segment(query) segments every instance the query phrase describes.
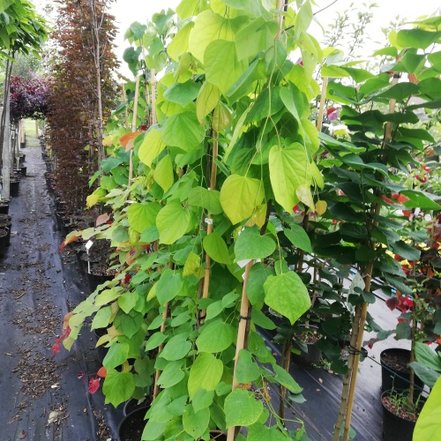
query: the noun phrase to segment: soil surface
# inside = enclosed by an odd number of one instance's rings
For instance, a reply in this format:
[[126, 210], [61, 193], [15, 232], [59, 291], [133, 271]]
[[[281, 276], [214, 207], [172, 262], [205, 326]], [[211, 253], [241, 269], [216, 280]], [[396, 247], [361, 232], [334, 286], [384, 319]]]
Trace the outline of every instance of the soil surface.
[[411, 412], [407, 410], [401, 405], [397, 404], [397, 401], [392, 399], [389, 395], [384, 395], [381, 400], [383, 405], [388, 411], [402, 419], [407, 421], [416, 422], [417, 416], [415, 412]]
[[396, 351], [391, 351], [383, 354], [381, 358], [382, 363], [391, 369], [397, 372], [407, 373], [411, 372], [407, 365], [409, 364], [410, 360], [408, 352]]
[[65, 314], [88, 294], [88, 286], [85, 278], [79, 271], [78, 261], [75, 256], [60, 257], [58, 249], [64, 235], [58, 228], [54, 213], [53, 197], [49, 194], [44, 177], [45, 166], [37, 139], [29, 139], [25, 150], [28, 176], [21, 179], [18, 197], [12, 198], [9, 213], [12, 218], [11, 243], [0, 263], [0, 397], [0, 421], [2, 429], [0, 441], [103, 441], [116, 440], [118, 413], [104, 406], [101, 391], [92, 396], [88, 392], [88, 378], [93, 377], [101, 364], [94, 346], [96, 338], [85, 330], [70, 353], [62, 347], [59, 353], [53, 354], [51, 348], [62, 331], [62, 321]]

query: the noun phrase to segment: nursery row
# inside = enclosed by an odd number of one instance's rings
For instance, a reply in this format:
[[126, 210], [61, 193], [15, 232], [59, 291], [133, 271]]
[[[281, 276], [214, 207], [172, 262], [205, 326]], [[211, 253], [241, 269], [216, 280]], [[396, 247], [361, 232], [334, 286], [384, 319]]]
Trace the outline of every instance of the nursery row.
[[[384, 423], [384, 440], [411, 439], [418, 441], [434, 438], [441, 433], [435, 407], [440, 404], [441, 266], [440, 137], [441, 78], [440, 17], [435, 16], [389, 33], [387, 47], [376, 52], [367, 65], [349, 60], [336, 47], [323, 48], [307, 30], [313, 18], [311, 1], [287, 2], [216, 0], [197, 2], [182, 0], [177, 9], [157, 13], [148, 24], [133, 23], [125, 35], [131, 46], [123, 54], [135, 79], [122, 85], [122, 100], [110, 116], [112, 89], [109, 73], [115, 63], [103, 51], [112, 44], [112, 24], [103, 4], [87, 16], [94, 31], [92, 40], [73, 39], [77, 9], [73, 2], [65, 2], [61, 23], [70, 31], [57, 37], [64, 53], [55, 67], [53, 88], [46, 115], [48, 181], [57, 195], [57, 211], [68, 233], [60, 249], [64, 252], [76, 250], [92, 279], [93, 292], [67, 314], [53, 350], [71, 349], [87, 325], [98, 334], [97, 347], [105, 349], [102, 367], [88, 385], [92, 394], [101, 387], [107, 403], [117, 407], [126, 402], [141, 402], [140, 431], [120, 440], [308, 440], [304, 422], [290, 413], [291, 404], [305, 400], [291, 365], [294, 356], [307, 357], [306, 363], [321, 365], [342, 377], [341, 403], [332, 438], [336, 441], [353, 437], [352, 416], [360, 360], [374, 344], [391, 336], [411, 342], [407, 354], [383, 353], [385, 418], [400, 418], [407, 425], [403, 436]], [[367, 309], [376, 302], [394, 312], [396, 320], [384, 330]], [[84, 89], [78, 101], [69, 85], [107, 85], [103, 95]], [[87, 44], [94, 48], [87, 68], [79, 69], [77, 56]], [[370, 341], [364, 341], [364, 331], [370, 331]]]

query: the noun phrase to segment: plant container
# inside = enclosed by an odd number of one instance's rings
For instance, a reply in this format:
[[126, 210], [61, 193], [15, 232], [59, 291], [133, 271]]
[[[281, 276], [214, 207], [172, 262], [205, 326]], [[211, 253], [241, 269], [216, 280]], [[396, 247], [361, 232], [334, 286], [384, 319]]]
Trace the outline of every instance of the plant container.
[[143, 408], [139, 408], [133, 411], [124, 417], [121, 422], [119, 426], [118, 432], [120, 441], [140, 441], [142, 436], [143, 431], [146, 424], [145, 417], [147, 410], [146, 406]]
[[12, 226], [11, 218], [9, 215], [5, 214], [0, 214], [0, 228], [4, 229], [7, 232], [6, 237], [6, 246], [9, 246], [10, 244], [11, 224]]
[[[397, 406], [393, 400], [390, 400], [391, 391], [387, 390], [381, 396], [381, 401], [383, 409], [383, 441], [412, 441], [412, 437], [416, 421], [418, 414], [411, 412]], [[418, 408], [421, 409], [423, 403], [419, 403]]]
[[19, 183], [20, 183], [19, 179], [15, 178], [14, 178], [10, 180], [10, 195], [13, 197], [15, 197], [19, 195]]
[[27, 174], [27, 166], [21, 166], [20, 171], [20, 173], [22, 176], [26, 176]]
[[[382, 372], [382, 382], [381, 391], [383, 392], [389, 390], [401, 391], [409, 388], [410, 382], [410, 375], [411, 371], [408, 365], [410, 362], [410, 356], [411, 354], [410, 350], [399, 348], [389, 348], [382, 351], [380, 355], [381, 368]], [[415, 387], [419, 393], [422, 389], [424, 384], [415, 374], [414, 379]]]
[[140, 402], [139, 400], [135, 399], [131, 399], [126, 402], [123, 407], [123, 412], [124, 416], [126, 416], [137, 410], [144, 409], [145, 413], [149, 407], [151, 403], [151, 399], [150, 397], [146, 397], [143, 401]]
[[294, 354], [293, 357], [296, 362], [301, 365], [306, 367], [316, 365], [320, 363], [322, 357], [322, 353], [316, 343], [303, 343], [300, 349], [300, 354]]
[[0, 203], [0, 214], [8, 214], [9, 210], [9, 201], [5, 200], [1, 200]]
[[0, 227], [0, 258], [3, 257], [6, 251], [8, 239], [8, 235], [9, 229], [2, 227]]

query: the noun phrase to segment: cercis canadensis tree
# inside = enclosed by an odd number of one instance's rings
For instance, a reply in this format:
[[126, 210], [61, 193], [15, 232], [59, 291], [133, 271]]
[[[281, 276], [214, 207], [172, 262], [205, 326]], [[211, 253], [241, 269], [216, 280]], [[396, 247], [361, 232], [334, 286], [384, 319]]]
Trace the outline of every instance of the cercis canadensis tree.
[[[280, 244], [281, 235], [297, 243], [296, 234], [303, 231], [292, 215], [293, 206], [300, 202], [312, 211], [317, 203], [316, 190], [324, 184], [314, 160], [320, 143], [316, 126], [310, 119], [310, 102], [320, 91], [312, 75], [322, 56], [321, 48], [307, 30], [313, 16], [310, 1], [302, 2], [298, 9], [265, 1], [246, 2], [228, 1], [195, 2], [183, 0], [176, 10], [182, 22], [178, 33], [165, 44], [169, 60], [158, 51], [158, 38], [146, 38], [144, 51], [150, 55], [150, 81], [155, 82], [154, 72], [166, 61], [165, 75], [158, 81], [153, 123], [145, 133], [116, 129], [109, 139], [114, 153], [103, 162], [100, 186], [89, 199], [90, 204], [101, 202], [112, 208], [113, 223], [70, 235], [67, 241], [83, 236], [111, 239], [118, 255], [117, 277], [101, 286], [74, 310], [69, 320], [71, 331], [64, 344], [71, 347], [87, 317], [93, 315], [93, 327], [106, 331], [98, 343], [110, 347], [103, 364], [108, 371], [102, 387], [107, 401], [115, 406], [132, 397], [140, 398], [150, 393], [153, 399], [143, 440], [181, 439], [210, 439], [225, 432], [229, 440], [245, 438], [235, 428], [244, 426], [249, 439], [290, 439], [297, 435], [286, 432], [283, 420], [275, 413], [267, 384], [276, 383], [298, 397], [302, 389], [279, 364], [255, 327], [274, 329], [274, 323], [262, 311], [268, 306], [294, 323], [311, 306], [308, 291]], [[133, 150], [133, 179], [128, 179], [128, 150]], [[303, 63], [293, 63], [288, 55], [297, 49], [302, 55]], [[156, 16], [157, 25], [168, 16]]]
[[52, 85], [49, 99], [48, 126], [49, 141], [54, 154], [56, 167], [55, 174], [56, 189], [61, 199], [66, 202], [68, 211], [72, 213], [84, 207], [87, 190], [88, 177], [98, 169], [98, 163], [105, 155], [103, 144], [103, 126], [109, 115], [114, 102], [115, 88], [112, 73], [117, 66], [117, 62], [113, 52], [113, 42], [115, 35], [114, 19], [108, 12], [109, 0], [86, 0], [78, 1], [70, 0], [58, 2], [58, 17], [53, 37], [58, 47], [52, 70]]

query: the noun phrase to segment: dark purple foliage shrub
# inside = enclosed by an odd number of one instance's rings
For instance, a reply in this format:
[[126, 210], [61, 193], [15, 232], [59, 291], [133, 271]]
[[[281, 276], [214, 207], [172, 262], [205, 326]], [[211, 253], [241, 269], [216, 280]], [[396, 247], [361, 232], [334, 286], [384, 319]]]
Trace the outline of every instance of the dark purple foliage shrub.
[[10, 104], [11, 120], [16, 122], [21, 119], [26, 118], [40, 119], [46, 116], [48, 105], [49, 85], [49, 81], [45, 79], [37, 77], [30, 79], [25, 79], [19, 76], [11, 76], [10, 95]]

